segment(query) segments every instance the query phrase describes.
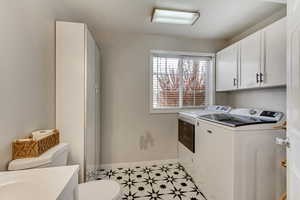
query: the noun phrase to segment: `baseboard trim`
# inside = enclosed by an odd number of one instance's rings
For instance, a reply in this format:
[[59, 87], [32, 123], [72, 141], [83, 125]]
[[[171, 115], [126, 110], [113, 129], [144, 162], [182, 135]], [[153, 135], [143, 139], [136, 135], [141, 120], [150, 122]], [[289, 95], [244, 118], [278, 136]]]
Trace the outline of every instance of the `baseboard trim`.
[[170, 159], [166, 160], [156, 160], [148, 161], [132, 162], [116, 163], [108, 164], [104, 164], [100, 165], [101, 170], [102, 169], [113, 168], [117, 168], [121, 167], [124, 168], [128, 168], [136, 166], [142, 166], [140, 167], [151, 165], [160, 164], [173, 163], [177, 163], [178, 161], [178, 159]]

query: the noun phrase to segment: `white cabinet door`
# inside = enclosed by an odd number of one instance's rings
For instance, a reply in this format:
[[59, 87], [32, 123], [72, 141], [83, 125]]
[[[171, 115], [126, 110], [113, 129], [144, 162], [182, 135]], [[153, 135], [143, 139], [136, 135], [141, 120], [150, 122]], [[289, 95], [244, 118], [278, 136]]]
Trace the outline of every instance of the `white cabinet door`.
[[201, 122], [197, 122], [197, 125], [195, 129], [195, 148], [194, 165], [195, 171], [193, 179], [198, 187], [201, 188], [202, 193], [207, 197], [210, 197], [209, 188], [210, 190], [209, 183], [209, 179], [208, 172], [209, 168], [208, 167], [208, 163], [210, 159], [209, 151], [211, 147], [210, 146], [211, 144], [206, 140], [209, 139], [203, 129], [204, 124], [200, 121]]
[[286, 85], [286, 58], [287, 60], [286, 51], [286, 36], [287, 38], [286, 31], [286, 18], [284, 18], [272, 24], [263, 30], [264, 46], [264, 62], [261, 71], [262, 75], [263, 74], [261, 86], [265, 87], [272, 86]]
[[178, 156], [180, 164], [184, 167], [187, 173], [193, 177], [194, 177], [194, 160], [194, 153], [193, 153], [186, 147], [180, 142], [178, 142]]
[[300, 125], [299, 121], [300, 111], [300, 59], [300, 0], [288, 0], [288, 65], [287, 100], [288, 126], [287, 133], [290, 144], [290, 146], [287, 150], [288, 164], [288, 175], [287, 173], [288, 181], [288, 186], [287, 190], [288, 200], [300, 200], [300, 192], [299, 188], [300, 182], [300, 156], [299, 158], [300, 150]]
[[205, 174], [205, 164], [204, 166], [205, 160], [205, 155], [206, 149], [209, 147], [206, 145], [210, 145], [205, 141], [205, 135], [202, 129], [201, 130], [202, 124], [199, 122], [197, 122], [197, 126], [195, 128], [195, 154], [194, 158], [195, 172], [195, 177], [193, 177], [196, 183], [200, 188], [201, 185], [201, 188], [205, 186], [202, 185], [206, 183]]
[[85, 103], [86, 101], [85, 115], [86, 113], [85, 130], [86, 128], [85, 137], [85, 151], [86, 173], [92, 172], [92, 171], [96, 170], [96, 164], [97, 166], [96, 159], [96, 151], [97, 145], [96, 124], [98, 123], [96, 120], [96, 104], [99, 102], [96, 102], [96, 95], [95, 91], [96, 81], [96, 44], [90, 32], [86, 29], [86, 70], [85, 72], [86, 80], [85, 86], [86, 96]]
[[83, 65], [85, 62], [85, 25], [80, 23], [74, 23], [57, 21], [56, 24], [56, 128], [60, 130], [61, 134], [61, 141], [70, 144], [69, 164], [80, 164], [80, 174], [79, 172], [80, 182], [83, 182], [84, 176], [84, 139], [85, 128], [84, 119], [85, 111], [84, 107], [85, 101], [84, 102], [85, 92], [84, 84], [85, 78], [85, 69]]
[[238, 44], [235, 44], [228, 47], [217, 53], [216, 77], [216, 90], [218, 91], [222, 91], [233, 90], [237, 88], [238, 84], [237, 69], [238, 71]]
[[95, 61], [96, 67], [96, 86], [95, 90], [96, 96], [96, 109], [95, 107], [96, 113], [96, 167], [99, 168], [101, 163], [101, 156], [100, 158], [101, 152], [101, 90], [100, 92], [101, 84], [100, 86], [101, 80], [101, 69], [100, 62], [101, 64], [100, 55], [100, 51], [97, 45], [96, 46], [95, 59], [97, 60]]
[[257, 32], [253, 34], [244, 39], [240, 42], [241, 47], [240, 52], [240, 57], [241, 61], [240, 66], [240, 88], [250, 88], [257, 87], [260, 85], [258, 80], [258, 76], [260, 72], [261, 62], [261, 32]]

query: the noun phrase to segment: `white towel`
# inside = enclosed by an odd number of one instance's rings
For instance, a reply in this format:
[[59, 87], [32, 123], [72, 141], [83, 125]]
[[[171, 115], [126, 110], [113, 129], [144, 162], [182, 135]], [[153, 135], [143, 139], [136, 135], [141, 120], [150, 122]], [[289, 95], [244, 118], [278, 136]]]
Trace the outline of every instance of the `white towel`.
[[17, 142], [25, 142], [32, 141], [32, 139], [30, 138], [26, 138], [24, 139], [20, 139], [14, 140]]
[[55, 133], [55, 129], [50, 129], [52, 130], [40, 130], [32, 132], [33, 139], [37, 141], [38, 140], [42, 139]]

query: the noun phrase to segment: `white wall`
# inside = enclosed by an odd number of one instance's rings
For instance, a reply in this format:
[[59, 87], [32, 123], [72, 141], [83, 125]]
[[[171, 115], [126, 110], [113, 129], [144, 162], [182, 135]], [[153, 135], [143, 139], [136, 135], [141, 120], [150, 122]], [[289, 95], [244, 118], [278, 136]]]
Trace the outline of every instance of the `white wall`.
[[46, 1], [35, 0], [17, 1], [13, 0], [11, 1], [7, 0], [0, 3], [0, 24], [1, 28], [0, 33], [0, 90], [1, 94], [0, 103], [0, 170], [5, 170], [7, 163], [11, 158], [11, 142], [15, 139], [26, 136], [34, 129], [46, 128], [50, 128], [54, 127], [55, 109], [55, 93], [54, 88], [55, 84], [54, 67], [54, 59], [55, 19], [65, 12], [60, 5], [57, 4], [58, 0]]
[[[286, 112], [286, 88], [281, 87], [279, 88], [275, 88], [257, 89], [241, 91], [227, 92], [221, 92], [217, 93], [216, 98], [216, 104], [224, 104], [229, 105], [233, 107], [250, 107], [263, 108], [270, 109], [278, 111]], [[278, 20], [286, 16], [286, 9], [283, 9], [278, 12], [273, 14], [273, 15], [252, 27], [251, 27], [240, 34], [227, 41], [228, 45], [238, 41], [257, 31]]]
[[234, 107], [246, 107], [261, 108], [273, 110], [278, 111], [286, 112], [286, 89], [284, 88], [270, 88], [266, 89], [262, 89], [250, 90], [240, 91], [230, 92], [226, 94], [227, 96], [222, 100], [219, 99], [218, 102], [219, 104], [223, 104], [225, 98], [227, 98], [225, 104], [228, 104]]
[[231, 44], [236, 42], [259, 30], [262, 29], [267, 26], [282, 18], [286, 16], [287, 13], [286, 8], [284, 8], [275, 13], [269, 17], [253, 26], [239, 34], [228, 40], [228, 44]]
[[175, 114], [149, 114], [149, 57], [151, 49], [185, 51], [208, 52], [215, 52], [223, 46], [223, 41], [215, 41], [184, 39], [154, 35], [131, 34], [121, 33], [110, 33], [108, 32], [95, 35], [100, 40], [102, 59], [102, 145], [102, 164], [110, 163], [129, 162], [151, 160], [172, 159], [177, 157], [177, 119]]

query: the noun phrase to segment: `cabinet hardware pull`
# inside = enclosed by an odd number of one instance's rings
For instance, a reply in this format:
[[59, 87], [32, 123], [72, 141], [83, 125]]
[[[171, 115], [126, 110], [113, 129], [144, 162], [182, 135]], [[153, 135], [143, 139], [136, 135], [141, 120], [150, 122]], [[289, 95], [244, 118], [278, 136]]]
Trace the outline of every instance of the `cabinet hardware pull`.
[[237, 78], [233, 78], [233, 86], [237, 86], [238, 85], [238, 81]]
[[212, 134], [212, 131], [211, 130], [207, 130], [207, 133]]
[[260, 76], [259, 73], [256, 73], [256, 83], [259, 83], [260, 80], [259, 79]]
[[260, 73], [260, 81], [261, 83], [265, 81], [263, 79], [264, 75], [263, 73]]

